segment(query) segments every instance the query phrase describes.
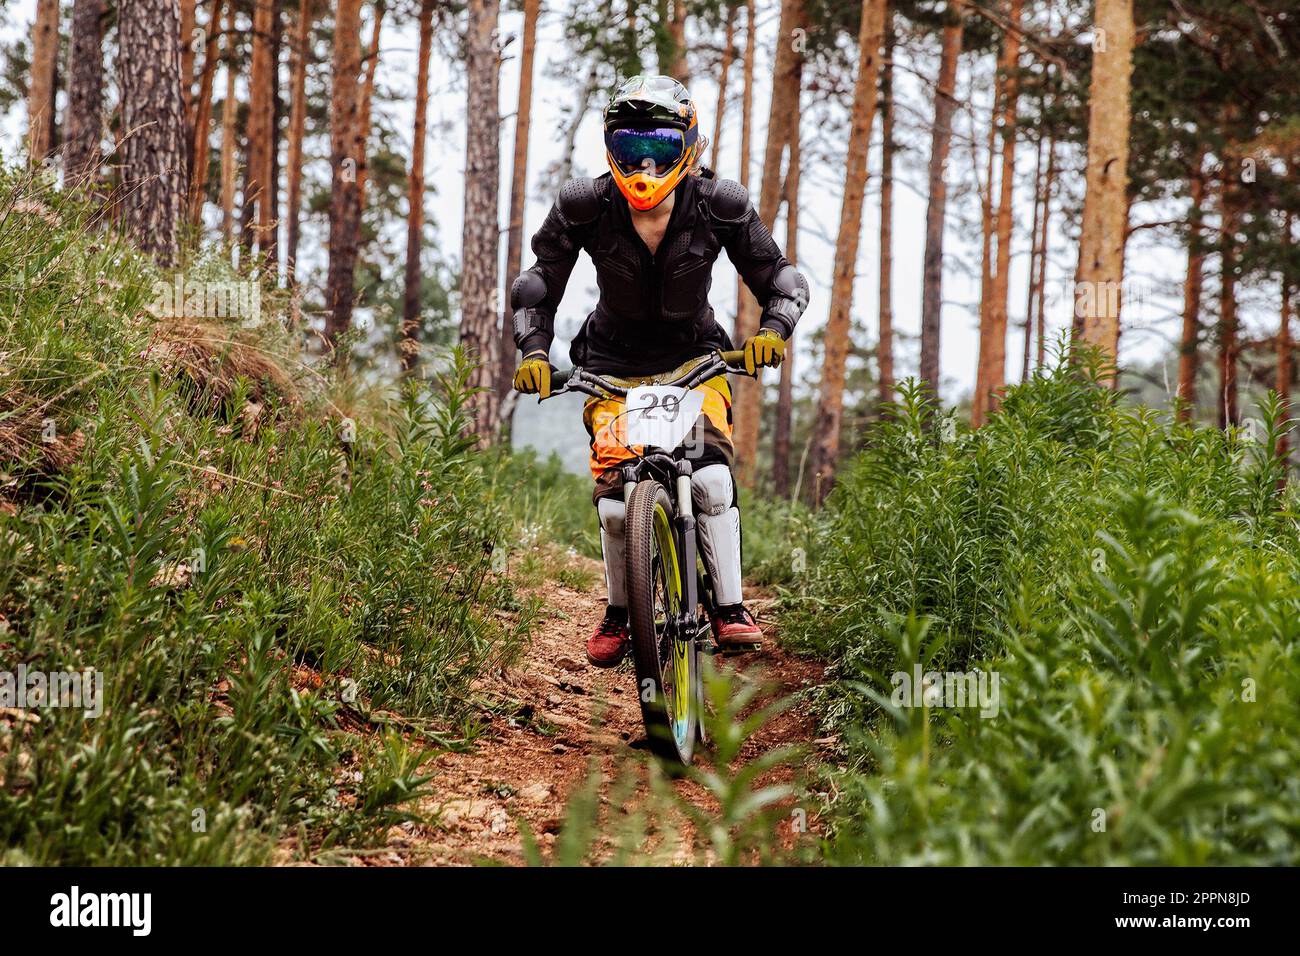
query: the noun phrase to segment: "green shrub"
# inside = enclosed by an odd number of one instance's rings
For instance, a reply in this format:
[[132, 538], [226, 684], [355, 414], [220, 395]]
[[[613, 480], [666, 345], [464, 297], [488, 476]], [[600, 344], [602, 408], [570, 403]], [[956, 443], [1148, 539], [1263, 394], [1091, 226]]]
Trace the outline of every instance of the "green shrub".
[[[1300, 543], [1292, 497], [1279, 491], [1275, 425], [1257, 436], [1173, 423], [1146, 409], [1118, 409], [1113, 395], [1064, 365], [1008, 392], [1002, 412], [977, 433], [953, 433], [916, 389], [904, 389], [902, 402], [837, 488], [811, 563], [809, 593], [787, 595], [786, 634], [833, 659], [833, 683], [822, 693], [827, 718], [842, 735], [845, 760], [832, 775], [828, 856], [832, 861], [885, 863], [1233, 864], [1296, 863], [1300, 828], [1300, 723], [1296, 636], [1300, 631]], [[920, 672], [971, 672], [999, 682], [995, 716], [898, 695], [899, 678]], [[1264, 422], [1278, 421], [1276, 405], [1263, 409]]]
[[[89, 211], [7, 174], [0, 178], [0, 509], [0, 672], [97, 670], [103, 673], [102, 716], [55, 708], [0, 711], [0, 861], [77, 864], [264, 862], [291, 832], [301, 855], [335, 842], [368, 840], [391, 824], [423, 781], [401, 740], [364, 731], [388, 723], [419, 734], [464, 717], [473, 679], [517, 649], [531, 622], [489, 563], [508, 517], [492, 493], [492, 473], [467, 436], [465, 362], [454, 359], [433, 388], [375, 400], [370, 413], [345, 412], [334, 378], [307, 363], [282, 322], [192, 321], [147, 313], [156, 281], [171, 281], [119, 240], [88, 223]], [[210, 254], [194, 267], [208, 281], [248, 281]], [[492, 614], [502, 605], [519, 611], [510, 622]]]

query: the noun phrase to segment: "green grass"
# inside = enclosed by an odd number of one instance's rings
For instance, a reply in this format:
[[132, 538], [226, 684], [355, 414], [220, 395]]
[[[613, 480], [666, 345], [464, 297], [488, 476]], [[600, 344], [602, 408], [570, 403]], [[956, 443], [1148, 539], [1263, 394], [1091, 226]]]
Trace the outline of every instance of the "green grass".
[[[53, 708], [0, 716], [0, 861], [73, 864], [219, 864], [263, 862], [286, 840], [298, 855], [372, 840], [405, 812], [403, 806], [429, 784], [419, 771], [425, 749], [470, 727], [471, 683], [489, 665], [510, 658], [524, 639], [533, 617], [489, 563], [511, 520], [494, 490], [496, 464], [477, 455], [466, 431], [464, 362], [453, 361], [430, 389], [366, 393], [307, 364], [278, 314], [261, 323], [168, 323], [147, 313], [155, 280], [171, 281], [66, 199], [5, 173], [0, 181], [0, 545], [0, 670], [100, 670], [104, 676], [103, 716]], [[209, 252], [185, 271], [212, 281], [243, 280]]]
[[[1002, 412], [976, 434], [926, 429], [935, 414], [919, 392], [904, 390], [901, 407], [842, 478], [817, 537], [808, 589], [788, 592], [784, 619], [788, 640], [835, 662], [821, 697], [824, 717], [843, 742], [843, 761], [827, 769], [831, 862], [971, 864], [1295, 864], [1300, 858], [1300, 666], [1300, 535], [1293, 493], [1280, 491], [1275, 427], [1258, 436], [1180, 425], [1144, 408], [1117, 408], [1114, 395], [1063, 366], [1009, 392]], [[999, 678], [1000, 707], [991, 719], [968, 709], [921, 706], [895, 694], [894, 673], [974, 671]], [[1276, 421], [1272, 405], [1260, 417]]]

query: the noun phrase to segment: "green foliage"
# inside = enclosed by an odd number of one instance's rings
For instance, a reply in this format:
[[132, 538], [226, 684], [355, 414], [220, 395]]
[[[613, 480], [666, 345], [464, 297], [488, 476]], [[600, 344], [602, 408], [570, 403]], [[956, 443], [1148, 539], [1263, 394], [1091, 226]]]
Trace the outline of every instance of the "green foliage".
[[[922, 394], [912, 387], [835, 492], [808, 596], [790, 596], [786, 633], [834, 659], [835, 682], [824, 696], [827, 717], [843, 734], [845, 765], [831, 774], [829, 859], [842, 862], [980, 864], [1294, 864], [1298, 858], [1300, 774], [1297, 649], [1300, 552], [1293, 497], [1279, 492], [1278, 424], [1256, 436], [1176, 424], [1145, 409], [1118, 408], [1113, 395], [1064, 365], [1008, 392], [1003, 411], [976, 434], [948, 432]], [[996, 714], [951, 707], [953, 701], [899, 697], [896, 673], [970, 671], [999, 681]], [[1275, 404], [1262, 410], [1264, 422], [1279, 421]]]
[[[507, 509], [493, 496], [492, 462], [478, 455], [467, 432], [465, 361], [456, 356], [430, 390], [409, 390], [351, 418], [333, 379], [305, 366], [275, 317], [243, 329], [231, 320], [179, 326], [145, 313], [157, 272], [122, 243], [88, 225], [84, 208], [6, 175], [0, 185], [0, 505], [0, 671], [99, 671], [103, 676], [102, 715], [56, 707], [0, 711], [0, 860], [66, 864], [224, 864], [268, 861], [278, 841], [295, 832], [297, 852], [381, 835], [426, 784], [419, 738], [464, 721], [475, 677], [515, 653], [532, 620], [526, 608], [506, 620], [491, 612], [514, 601], [505, 578], [490, 571], [490, 557], [507, 524]], [[209, 281], [245, 279], [206, 260]]]

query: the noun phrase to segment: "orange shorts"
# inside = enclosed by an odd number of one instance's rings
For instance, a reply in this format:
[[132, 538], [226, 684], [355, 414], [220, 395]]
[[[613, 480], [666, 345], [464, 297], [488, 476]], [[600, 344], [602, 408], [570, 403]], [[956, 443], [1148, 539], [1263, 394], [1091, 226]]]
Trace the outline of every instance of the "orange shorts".
[[[590, 469], [598, 483], [610, 472], [627, 461], [635, 459], [641, 450], [639, 446], [627, 447], [626, 442], [625, 399], [616, 397], [593, 398], [586, 402], [584, 409], [584, 423], [591, 439]], [[700, 420], [697, 426], [697, 439], [714, 452], [713, 457], [729, 464], [733, 456], [732, 446], [731, 393], [724, 374], [697, 385], [692, 391], [703, 392], [704, 400]], [[645, 384], [649, 379], [627, 380], [611, 378], [618, 385]]]

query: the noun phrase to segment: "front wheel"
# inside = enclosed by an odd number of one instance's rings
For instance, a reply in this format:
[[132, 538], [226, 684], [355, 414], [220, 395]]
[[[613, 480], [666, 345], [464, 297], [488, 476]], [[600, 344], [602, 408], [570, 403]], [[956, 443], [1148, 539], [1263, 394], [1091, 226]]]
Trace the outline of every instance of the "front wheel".
[[678, 623], [681, 617], [684, 587], [681, 559], [673, 526], [673, 505], [667, 490], [655, 480], [639, 481], [628, 503], [625, 528], [629, 620], [640, 704], [650, 747], [659, 757], [685, 765], [692, 761], [698, 722], [698, 664], [693, 640], [683, 638]]

